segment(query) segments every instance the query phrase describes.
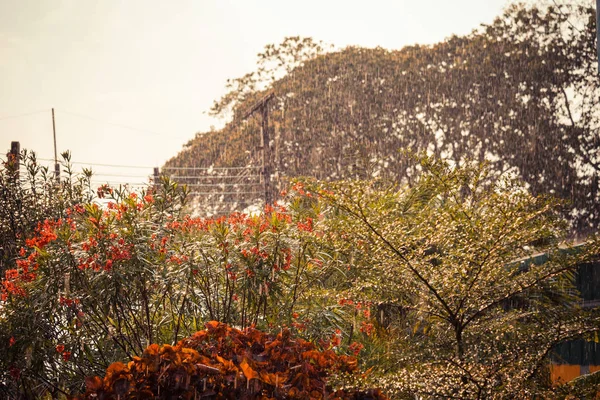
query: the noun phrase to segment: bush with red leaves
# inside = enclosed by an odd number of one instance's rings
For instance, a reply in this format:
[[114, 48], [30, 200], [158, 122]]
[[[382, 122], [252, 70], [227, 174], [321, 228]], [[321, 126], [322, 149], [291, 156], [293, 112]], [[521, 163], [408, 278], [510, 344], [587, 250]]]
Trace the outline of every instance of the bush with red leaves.
[[181, 341], [175, 346], [153, 344], [147, 347], [142, 357], [136, 357], [127, 364], [118, 362], [110, 365], [104, 378], [92, 377], [86, 379], [87, 391], [73, 399], [132, 399], [147, 398], [170, 399], [368, 399], [388, 399], [378, 390], [342, 390], [334, 391], [327, 385], [327, 377], [332, 373], [357, 373], [357, 360], [353, 357], [336, 355], [332, 350], [320, 351], [311, 343], [299, 338], [292, 338], [288, 330], [284, 330], [277, 335], [271, 335], [252, 328], [239, 330], [222, 323], [213, 321], [206, 324], [206, 330], [201, 331]]

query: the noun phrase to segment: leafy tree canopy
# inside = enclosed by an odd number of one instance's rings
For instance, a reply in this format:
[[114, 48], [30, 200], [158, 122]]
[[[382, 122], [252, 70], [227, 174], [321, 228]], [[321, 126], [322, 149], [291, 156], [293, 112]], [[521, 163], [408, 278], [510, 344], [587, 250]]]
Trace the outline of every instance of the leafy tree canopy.
[[433, 46], [408, 46], [400, 50], [370, 49], [354, 47], [325, 53], [322, 45], [309, 39], [288, 38], [279, 46], [268, 45], [259, 58], [257, 71], [229, 82], [227, 93], [211, 110], [218, 115], [232, 109], [234, 119], [221, 130], [198, 134], [181, 153], [167, 162], [166, 166], [224, 166], [261, 165], [259, 146], [259, 120], [253, 119], [243, 122], [238, 118], [269, 90], [277, 97], [270, 104], [272, 151], [277, 177], [311, 176], [322, 179], [385, 177], [398, 181], [410, 181], [414, 175], [414, 164], [409, 164], [397, 153], [400, 148], [427, 152], [460, 164], [469, 159], [490, 161], [496, 174], [506, 171], [515, 172], [525, 181], [532, 193], [551, 193], [571, 202], [565, 213], [570, 219], [574, 230], [580, 233], [593, 231], [600, 221], [598, 182], [600, 167], [600, 91], [596, 68], [595, 33], [595, 10], [590, 6], [567, 5], [539, 7], [518, 4], [510, 6], [492, 23], [464, 36], [453, 36]]

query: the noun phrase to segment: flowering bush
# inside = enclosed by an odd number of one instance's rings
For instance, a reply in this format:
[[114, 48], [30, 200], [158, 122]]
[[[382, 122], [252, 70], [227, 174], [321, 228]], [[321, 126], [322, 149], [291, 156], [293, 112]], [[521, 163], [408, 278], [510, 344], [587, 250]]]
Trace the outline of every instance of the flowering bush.
[[280, 399], [355, 399], [359, 398], [386, 399], [377, 389], [361, 392], [353, 390], [334, 390], [328, 385], [327, 378], [332, 373], [357, 373], [357, 360], [352, 357], [336, 355], [332, 350], [318, 351], [314, 344], [298, 338], [292, 338], [289, 330], [284, 330], [276, 335], [269, 335], [253, 328], [239, 330], [213, 320], [206, 324], [206, 330], [200, 331], [172, 346], [168, 345], [160, 346], [153, 344], [148, 346], [141, 357], [136, 357], [126, 365], [119, 362], [109, 365], [104, 378], [92, 377], [86, 379], [87, 392], [75, 399], [112, 398], [220, 398], [253, 399], [265, 398]]
[[[43, 220], [20, 249], [16, 266], [6, 271], [0, 285], [1, 306], [5, 316], [6, 340], [11, 342], [6, 359], [6, 379], [18, 386], [34, 385], [41, 390], [70, 391], [83, 385], [85, 376], [99, 373], [115, 360], [140, 356], [149, 343], [174, 343], [199, 329], [206, 320], [217, 320], [244, 328], [252, 325], [274, 329], [286, 326], [296, 330], [306, 328], [309, 313], [305, 293], [308, 288], [318, 283], [322, 254], [316, 252], [314, 230], [317, 210], [293, 204], [291, 210], [279, 205], [266, 207], [262, 214], [255, 216], [238, 214], [217, 218], [192, 218], [182, 213], [187, 191], [165, 180], [160, 186], [139, 194], [100, 186], [97, 194], [104, 202], [77, 204], [67, 209], [63, 218]], [[324, 331], [321, 336], [329, 337], [332, 332]]]
[[65, 216], [64, 212], [68, 207], [90, 201], [93, 197], [90, 186], [91, 171], [86, 170], [81, 174], [74, 174], [70, 165], [70, 153], [66, 152], [62, 154], [62, 175], [59, 179], [45, 167], [39, 164], [35, 153], [24, 150], [18, 155], [9, 153], [6, 159], [0, 161], [0, 240], [2, 244], [0, 248], [0, 274], [4, 275], [5, 270], [13, 267], [20, 248], [24, 245], [24, 241], [33, 234], [36, 226], [46, 218], [57, 219]]

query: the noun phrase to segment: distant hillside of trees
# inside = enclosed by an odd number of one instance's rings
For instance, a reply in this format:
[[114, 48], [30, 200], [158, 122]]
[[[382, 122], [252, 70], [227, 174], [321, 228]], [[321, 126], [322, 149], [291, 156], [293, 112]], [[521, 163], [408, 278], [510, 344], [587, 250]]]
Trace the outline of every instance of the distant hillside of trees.
[[[425, 151], [461, 164], [469, 160], [490, 162], [497, 174], [511, 172], [523, 178], [534, 194], [549, 193], [567, 200], [565, 212], [572, 222], [574, 231], [583, 234], [597, 229], [600, 222], [599, 174], [600, 170], [600, 94], [595, 41], [595, 8], [567, 5], [539, 8], [523, 5], [511, 5], [491, 25], [484, 25], [467, 36], [454, 36], [432, 46], [409, 46], [399, 50], [373, 49], [351, 47], [336, 51], [326, 51], [322, 43], [292, 36], [279, 45], [269, 45], [259, 56], [256, 71], [228, 82], [226, 95], [215, 103], [212, 113], [231, 118], [223, 129], [200, 133], [178, 154], [166, 163], [164, 167], [206, 167], [261, 166], [262, 160], [260, 145], [260, 116], [244, 120], [240, 117], [259, 99], [271, 91], [276, 96], [269, 104], [271, 146], [277, 190], [286, 182], [287, 177], [310, 176], [326, 180], [374, 177], [410, 182], [417, 171], [401, 150]], [[261, 195], [245, 196], [240, 205], [248, 204]]]

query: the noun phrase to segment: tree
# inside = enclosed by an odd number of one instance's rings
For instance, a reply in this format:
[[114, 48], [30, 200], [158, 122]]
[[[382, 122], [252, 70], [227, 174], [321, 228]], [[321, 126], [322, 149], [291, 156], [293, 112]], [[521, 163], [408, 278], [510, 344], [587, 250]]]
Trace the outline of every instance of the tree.
[[[380, 337], [386, 338], [389, 353], [387, 360], [381, 359], [380, 379], [377, 384], [401, 394], [417, 394], [426, 398], [486, 399], [491, 398], [530, 398], [547, 395], [552, 391], [548, 376], [549, 355], [555, 345], [569, 339], [584, 337], [600, 330], [598, 311], [580, 309], [573, 285], [573, 274], [577, 263], [599, 253], [597, 243], [588, 250], [576, 250], [568, 246], [566, 224], [560, 217], [559, 203], [549, 198], [530, 194], [517, 179], [492, 179], [489, 166], [452, 167], [448, 163], [424, 157], [419, 165], [421, 172], [412, 187], [403, 187], [378, 181], [358, 181], [310, 185], [328, 206], [325, 242], [335, 246], [340, 254], [328, 266], [343, 302], [374, 304], [375, 319], [367, 315], [362, 321], [381, 325], [385, 316], [390, 326], [381, 330]], [[532, 262], [531, 257], [540, 252], [547, 253], [547, 258]], [[395, 306], [396, 313], [389, 314], [390, 306]]]
[[[416, 172], [397, 154], [400, 148], [426, 151], [459, 164], [468, 159], [490, 162], [497, 175], [507, 171], [517, 173], [535, 194], [550, 193], [571, 202], [564, 211], [572, 223], [572, 230], [582, 235], [594, 231], [600, 222], [599, 161], [600, 92], [595, 47], [595, 12], [592, 6], [563, 5], [538, 7], [516, 4], [509, 7], [492, 23], [464, 36], [454, 36], [432, 46], [408, 46], [400, 50], [370, 49], [352, 47], [329, 53], [314, 52], [279, 79], [265, 81], [263, 85], [250, 85], [241, 79], [218, 104], [232, 106], [234, 115], [242, 113], [268, 90], [275, 93], [276, 99], [270, 105], [275, 169], [280, 177], [310, 176], [320, 179], [368, 178], [378, 176], [408, 182]], [[168, 162], [167, 166], [183, 166], [201, 159], [208, 166], [259, 165], [259, 123], [251, 120], [245, 125], [235, 119], [222, 130], [200, 135], [179, 155]]]

